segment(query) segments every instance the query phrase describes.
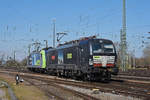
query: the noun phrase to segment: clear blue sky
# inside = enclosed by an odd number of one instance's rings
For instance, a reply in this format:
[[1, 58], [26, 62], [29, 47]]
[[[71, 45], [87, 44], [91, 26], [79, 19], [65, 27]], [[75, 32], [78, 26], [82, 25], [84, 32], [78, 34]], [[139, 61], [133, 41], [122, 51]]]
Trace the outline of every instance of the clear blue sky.
[[[115, 42], [119, 42], [120, 34], [120, 30], [122, 26], [122, 0], [0, 0], [0, 56], [3, 52], [6, 55], [12, 56], [14, 50], [16, 50], [17, 55], [17, 59], [23, 58], [27, 52], [27, 48], [28, 44], [32, 42], [32, 39], [41, 41], [42, 43], [45, 39], [49, 41], [49, 45], [52, 45], [52, 20], [56, 18], [56, 32], [62, 32], [67, 31], [68, 35], [62, 41], [67, 41], [78, 38], [82, 36], [88, 36], [92, 35], [99, 34], [99, 37], [110, 39]], [[127, 40], [129, 47], [129, 51], [133, 51], [133, 48], [135, 48], [136, 54], [138, 57], [142, 56], [142, 47], [141, 49], [142, 41], [142, 36], [148, 36], [147, 32], [150, 32], [150, 14], [149, 12], [150, 8], [149, 3], [150, 5], [150, 0], [127, 0]], [[145, 41], [149, 41], [146, 38]]]

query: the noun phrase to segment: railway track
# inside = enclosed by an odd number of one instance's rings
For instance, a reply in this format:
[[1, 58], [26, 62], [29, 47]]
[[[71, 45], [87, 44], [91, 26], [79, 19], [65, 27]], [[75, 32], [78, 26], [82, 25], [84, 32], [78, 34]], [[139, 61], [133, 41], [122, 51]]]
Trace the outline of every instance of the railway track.
[[[128, 96], [134, 96], [140, 98], [147, 98], [149, 97], [148, 92], [149, 94], [150, 89], [147, 90], [146, 87], [139, 85], [137, 85], [129, 83], [119, 83], [119, 84], [116, 82], [109, 83], [105, 84], [105, 83], [88, 82], [84, 82], [70, 81], [57, 79], [43, 78], [41, 79], [40, 77], [36, 77], [32, 76], [34, 79], [38, 79], [44, 81], [51, 82], [59, 84], [61, 84], [65, 85], [78, 87], [88, 89], [98, 89], [102, 92], [111, 92], [109, 93], [115, 92], [115, 94], [122, 94]], [[31, 76], [27, 76], [25, 77], [29, 77]]]
[[[37, 76], [28, 75], [23, 73], [21, 74], [20, 72], [20, 76], [27, 82], [31, 85], [35, 86], [43, 91], [49, 98], [57, 100], [101, 100], [99, 99], [94, 97], [87, 94], [82, 93], [71, 89], [66, 88], [57, 84], [53, 81], [50, 81], [50, 78], [46, 79], [42, 77], [39, 77], [39, 75]], [[3, 72], [3, 73], [11, 75], [15, 75], [17, 73], [13, 72]], [[69, 96], [67, 95], [70, 94]], [[43, 83], [44, 81], [44, 85]]]
[[[117, 81], [122, 82], [123, 81], [134, 80], [138, 81], [137, 80], [140, 82], [141, 80], [141, 83], [146, 82], [144, 83], [149, 83], [150, 81], [150, 76], [148, 77], [149, 76], [145, 77], [147, 76], [141, 76], [129, 75], [126, 73], [121, 73], [116, 76], [112, 76], [113, 82], [114, 80]], [[27, 68], [18, 68], [14, 67], [16, 68], [13, 68], [9, 69], [11, 68], [7, 69], [9, 68], [3, 69], [1, 70], [3, 70], [11, 72], [18, 72], [16, 71], [26, 73], [37, 74], [41, 74], [39, 73], [29, 71]]]
[[125, 72], [122, 72], [121, 69], [118, 75], [120, 76], [121, 75], [126, 76], [130, 76], [143, 77], [150, 77], [150, 69], [131, 69]]
[[[33, 80], [37, 80], [41, 82], [45, 82], [46, 84], [43, 85], [48, 85], [49, 87], [49, 85], [53, 87], [58, 88], [60, 90], [66, 91], [73, 94], [73, 96], [76, 96], [81, 98], [81, 100], [101, 100], [97, 98], [91, 96], [77, 91], [70, 89], [64, 87], [57, 84], [56, 85], [57, 82], [52, 81], [45, 79], [42, 78], [42, 79], [36, 77], [28, 76], [21, 76], [26, 79], [25, 80], [32, 82], [32, 83], [34, 86], [38, 86], [38, 87], [44, 84], [37, 85], [33, 83], [35, 83]], [[53, 93], [49, 93], [51, 94], [57, 98], [59, 99], [57, 100], [66, 100], [66, 98], [64, 98], [59, 95]], [[29, 80], [31, 80], [33, 81], [31, 81]]]
[[39, 85], [35, 84], [33, 80], [28, 79], [24, 78], [25, 82], [26, 81], [31, 85], [36, 86], [36, 87], [41, 89], [50, 99], [54, 99], [55, 98], [57, 100], [65, 100], [65, 99], [53, 93], [52, 92], [45, 88], [41, 87], [41, 85]]
[[[150, 76], [148, 77], [149, 76], [145, 77], [147, 76], [141, 76], [129, 75], [126, 73], [121, 73], [116, 76], [112, 76], [112, 81], [114, 81], [114, 80], [119, 82], [126, 81], [140, 83], [150, 83]], [[2, 69], [6, 71], [17, 72], [15, 71], [26, 73], [37, 74], [41, 74], [39, 73], [29, 71], [27, 68], [15, 68], [17, 67], [10, 69], [6, 68], [8, 69]]]
[[117, 80], [122, 79], [127, 80], [131, 79], [129, 80], [135, 80], [147, 82], [147, 81], [150, 82], [150, 77], [144, 77], [138, 76], [124, 75], [119, 75], [117, 76], [113, 76], [113, 79], [119, 79]]
[[[112, 80], [112, 82], [110, 83], [104, 83], [92, 82], [88, 82], [76, 81], [68, 79], [67, 80], [65, 79], [53, 77], [47, 75], [43, 75], [37, 74], [38, 75], [32, 74], [28, 74], [24, 73], [23, 75], [22, 73], [23, 77], [29, 78], [31, 77], [37, 80], [43, 81], [47, 83], [55, 83], [55, 85], [58, 84], [60, 85], [61, 84], [65, 85], [78, 87], [88, 89], [98, 89], [102, 92], [108, 92], [112, 93], [125, 95], [128, 96], [132, 96], [137, 97], [142, 99], [150, 98], [150, 89], [149, 85], [150, 85], [149, 83], [140, 84], [142, 83], [135, 84], [135, 82], [131, 82], [119, 80], [120, 81], [116, 80]], [[86, 95], [85, 97], [87, 97]], [[94, 100], [93, 98], [92, 100]], [[150, 99], [146, 99], [148, 100]]]

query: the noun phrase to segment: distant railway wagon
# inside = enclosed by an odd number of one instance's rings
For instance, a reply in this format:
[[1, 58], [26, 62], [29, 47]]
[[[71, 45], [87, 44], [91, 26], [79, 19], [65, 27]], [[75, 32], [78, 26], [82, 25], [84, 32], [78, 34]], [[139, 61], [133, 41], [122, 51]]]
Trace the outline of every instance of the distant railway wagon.
[[111, 40], [103, 39], [98, 39], [95, 37], [89, 37], [85, 38], [78, 40], [71, 41], [64, 44], [59, 45], [57, 48], [54, 48], [44, 49], [38, 52], [33, 52], [29, 57], [28, 63], [28, 67], [30, 70], [43, 71], [54, 75], [70, 77], [83, 79], [84, 80], [110, 80], [111, 78], [111, 74], [116, 75], [117, 75], [118, 71], [118, 66], [117, 68], [116, 63], [117, 57], [115, 47], [112, 41]]

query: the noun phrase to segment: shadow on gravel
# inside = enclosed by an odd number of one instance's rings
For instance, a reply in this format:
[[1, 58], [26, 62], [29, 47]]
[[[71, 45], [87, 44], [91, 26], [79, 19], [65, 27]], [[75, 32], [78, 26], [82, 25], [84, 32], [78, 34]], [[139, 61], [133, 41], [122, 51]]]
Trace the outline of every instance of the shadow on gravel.
[[124, 82], [124, 80], [112, 79], [110, 80], [116, 82], [120, 82], [120, 83]]
[[116, 82], [121, 83], [126, 82], [124, 80], [116, 79], [110, 79], [112, 80], [107, 81], [109, 80], [89, 80], [91, 81], [87, 80], [86, 81], [84, 80], [85, 81], [81, 80], [77, 80], [80, 81], [92, 83], [96, 82], [97, 83], [108, 83], [108, 84], [112, 82]]

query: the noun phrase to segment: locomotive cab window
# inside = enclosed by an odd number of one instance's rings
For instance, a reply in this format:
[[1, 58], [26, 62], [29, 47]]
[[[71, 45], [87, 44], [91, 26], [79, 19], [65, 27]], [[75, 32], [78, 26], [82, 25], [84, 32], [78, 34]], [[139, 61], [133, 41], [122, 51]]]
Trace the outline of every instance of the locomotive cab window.
[[94, 43], [92, 47], [93, 47], [93, 53], [101, 53], [102, 51], [102, 45], [99, 43]]
[[114, 48], [113, 44], [109, 43], [105, 43], [104, 46], [104, 53], [114, 53]]
[[93, 53], [115, 53], [114, 47], [112, 42], [108, 41], [104, 41], [100, 40], [101, 41], [97, 40], [93, 40], [95, 41], [92, 41], [92, 49], [91, 49]]
[[96, 40], [92, 42], [92, 49], [93, 53], [102, 53], [103, 51], [102, 45], [98, 40], [97, 42]]

